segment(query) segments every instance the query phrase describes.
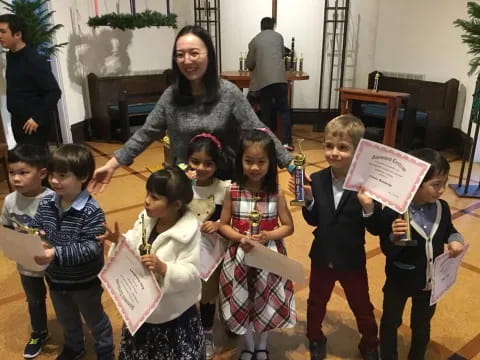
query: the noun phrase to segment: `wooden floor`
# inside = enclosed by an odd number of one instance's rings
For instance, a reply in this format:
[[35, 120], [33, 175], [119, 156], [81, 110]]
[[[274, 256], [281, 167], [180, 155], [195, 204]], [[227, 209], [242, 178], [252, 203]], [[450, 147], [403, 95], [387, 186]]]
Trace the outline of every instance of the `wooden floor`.
[[[431, 344], [428, 351], [427, 360], [450, 359], [480, 359], [480, 248], [476, 243], [479, 239], [480, 199], [459, 198], [448, 188], [443, 197], [451, 206], [455, 226], [471, 245], [470, 250], [464, 258], [455, 287], [440, 302], [432, 323]], [[108, 223], [118, 221], [122, 231], [129, 229], [137, 215], [143, 208], [145, 182], [149, 174], [145, 167], [163, 163], [163, 147], [157, 141], [129, 167], [119, 169], [111, 183], [104, 192], [96, 197], [106, 214]], [[0, 359], [20, 359], [30, 330], [25, 300], [14, 264], [0, 254]], [[343, 290], [337, 285], [330, 301], [324, 325], [328, 340], [328, 359], [360, 359], [357, 349], [359, 338], [354, 318], [348, 307]], [[296, 327], [283, 331], [275, 331], [268, 337], [272, 360], [286, 359], [297, 360], [309, 359], [308, 344], [305, 334], [306, 324], [306, 302], [308, 295], [308, 286], [296, 287], [296, 297], [298, 320]], [[380, 251], [378, 239], [369, 235], [366, 246], [371, 298], [378, 322], [381, 315], [382, 293], [381, 289], [384, 282], [384, 257]], [[296, 226], [295, 233], [286, 240], [289, 256], [301, 262], [308, 274], [310, 265], [308, 255], [312, 240], [311, 229], [304, 221], [299, 208], [291, 208]], [[322, 133], [312, 132], [310, 126], [294, 126], [294, 135], [306, 139], [302, 145], [307, 155], [307, 171], [311, 173], [327, 166], [322, 149]], [[51, 303], [48, 298], [49, 327], [52, 335], [39, 359], [54, 359], [62, 348], [62, 332], [55, 318]], [[238, 339], [227, 337], [217, 323], [215, 335], [219, 350], [217, 360], [236, 359], [238, 355], [237, 348]], [[119, 144], [90, 142], [98, 166], [105, 163]], [[104, 304], [112, 322], [117, 350], [122, 321], [109, 296], [104, 294]], [[400, 359], [405, 359], [409, 344], [409, 307], [407, 307], [399, 334]], [[457, 183], [461, 162], [455, 155], [446, 153], [452, 167], [450, 182]], [[87, 354], [84, 359], [95, 359], [91, 336], [87, 335]], [[284, 171], [280, 171], [280, 181], [282, 188], [286, 189], [288, 174]], [[473, 179], [477, 185], [480, 177], [480, 166], [475, 166]], [[1, 183], [0, 194], [2, 200], [7, 191], [6, 183]]]

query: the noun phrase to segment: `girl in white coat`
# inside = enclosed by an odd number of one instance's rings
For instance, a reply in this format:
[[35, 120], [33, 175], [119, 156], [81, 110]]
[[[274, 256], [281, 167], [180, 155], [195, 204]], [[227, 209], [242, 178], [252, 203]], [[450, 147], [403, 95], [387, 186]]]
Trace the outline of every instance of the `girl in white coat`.
[[205, 358], [204, 339], [200, 317], [195, 304], [200, 300], [201, 284], [198, 269], [200, 258], [200, 233], [197, 218], [185, 207], [193, 198], [191, 182], [178, 167], [168, 167], [152, 174], [147, 181], [146, 188], [145, 210], [140, 214], [132, 229], [127, 232], [124, 236], [120, 234], [117, 222], [112, 232], [106, 225], [106, 233], [98, 238], [103, 241], [108, 240], [115, 245], [121, 238], [138, 251], [142, 243], [142, 214], [144, 219], [147, 240], [151, 247], [150, 254], [141, 256], [142, 264], [154, 273], [163, 291], [163, 296], [158, 306], [133, 337], [124, 325], [120, 346], [119, 359], [152, 360], [196, 360]]

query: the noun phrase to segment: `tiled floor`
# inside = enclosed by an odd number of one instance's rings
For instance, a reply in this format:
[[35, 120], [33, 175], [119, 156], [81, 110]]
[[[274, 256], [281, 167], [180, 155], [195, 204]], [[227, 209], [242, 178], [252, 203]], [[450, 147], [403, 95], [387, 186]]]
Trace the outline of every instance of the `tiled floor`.
[[[471, 245], [470, 250], [464, 259], [455, 287], [441, 300], [432, 323], [432, 339], [427, 356], [427, 360], [452, 359], [480, 359], [480, 298], [477, 293], [480, 282], [480, 249], [475, 242], [478, 238], [480, 211], [480, 199], [459, 198], [448, 188], [443, 197], [450, 202], [455, 225]], [[105, 211], [108, 223], [119, 222], [121, 230], [126, 231], [143, 207], [145, 181], [148, 176], [147, 166], [161, 164], [163, 160], [162, 144], [156, 142], [130, 166], [117, 171], [113, 180], [103, 193], [96, 196]], [[0, 254], [0, 319], [0, 359], [20, 359], [29, 331], [29, 326], [24, 295], [21, 289], [15, 265]], [[354, 319], [348, 307], [343, 290], [337, 285], [330, 301], [324, 326], [328, 337], [328, 359], [360, 359], [357, 349], [359, 337]], [[309, 289], [305, 286], [296, 286], [298, 321], [296, 327], [283, 331], [276, 331], [271, 334], [269, 340], [271, 359], [277, 360], [288, 359], [292, 360], [309, 359], [308, 344], [305, 336], [306, 320], [306, 302]], [[368, 236], [366, 247], [368, 259], [367, 265], [370, 282], [370, 293], [378, 321], [381, 313], [384, 258], [379, 249], [377, 237]], [[295, 233], [286, 240], [290, 257], [301, 262], [308, 273], [309, 269], [308, 253], [312, 239], [311, 229], [304, 221], [298, 208], [291, 208], [296, 227]], [[307, 155], [307, 171], [313, 172], [326, 167], [322, 149], [322, 134], [311, 132], [310, 126], [295, 126], [294, 134], [305, 139], [302, 145]], [[38, 359], [54, 359], [61, 348], [62, 334], [48, 299], [49, 324], [52, 337]], [[216, 338], [220, 352], [216, 359], [237, 359], [237, 339], [228, 337], [217, 323]], [[91, 141], [90, 145], [98, 165], [103, 164], [119, 145]], [[117, 348], [120, 337], [121, 319], [108, 295], [104, 295], [105, 308], [112, 321]], [[409, 341], [409, 309], [407, 307], [399, 337], [400, 359], [406, 359]], [[453, 155], [447, 153], [452, 169], [450, 179], [452, 183], [457, 183], [461, 161]], [[88, 352], [85, 359], [94, 359], [91, 336], [87, 335]], [[279, 175], [282, 188], [286, 189], [288, 174], [284, 170]], [[477, 183], [480, 176], [480, 166], [475, 166], [473, 178]], [[5, 197], [7, 188], [4, 182], [0, 187], [0, 197]]]

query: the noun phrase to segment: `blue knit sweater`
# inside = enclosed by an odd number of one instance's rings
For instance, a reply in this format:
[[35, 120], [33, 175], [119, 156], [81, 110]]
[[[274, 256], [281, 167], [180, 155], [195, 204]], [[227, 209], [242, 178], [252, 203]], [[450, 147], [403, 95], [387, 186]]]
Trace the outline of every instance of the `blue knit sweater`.
[[88, 288], [99, 281], [97, 275], [103, 266], [104, 261], [103, 254], [103, 246], [95, 237], [104, 233], [103, 224], [105, 220], [104, 213], [95, 200], [84, 189], [75, 199], [69, 208], [64, 210], [60, 207], [60, 197], [56, 194], [45, 197], [40, 203], [36, 214], [31, 226], [45, 231], [47, 240], [55, 247], [55, 257], [46, 270], [47, 280], [52, 290], [75, 290]]

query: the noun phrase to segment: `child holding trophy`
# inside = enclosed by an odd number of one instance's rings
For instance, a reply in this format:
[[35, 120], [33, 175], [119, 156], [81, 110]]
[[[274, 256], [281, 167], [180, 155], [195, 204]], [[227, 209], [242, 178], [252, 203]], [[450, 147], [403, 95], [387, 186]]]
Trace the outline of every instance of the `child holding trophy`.
[[[41, 199], [54, 193], [51, 189], [42, 186], [42, 182], [47, 176], [47, 169], [49, 158], [49, 153], [45, 147], [31, 144], [20, 144], [8, 152], [8, 178], [15, 191], [5, 197], [0, 221], [2, 225], [23, 231], [30, 232], [28, 228], [34, 217]], [[26, 296], [31, 325], [31, 336], [25, 347], [23, 355], [26, 359], [34, 358], [39, 355], [49, 336], [47, 326], [46, 293], [46, 286], [44, 280], [44, 272], [37, 272], [26, 269], [17, 264], [21, 282]]]
[[[430, 336], [430, 323], [435, 311], [435, 305], [430, 306], [430, 299], [433, 280], [433, 263], [435, 258], [444, 252], [444, 245], [448, 243], [448, 250], [453, 258], [463, 251], [463, 239], [453, 226], [449, 207], [446, 201], [439, 199], [445, 190], [450, 166], [447, 160], [437, 151], [425, 148], [412, 151], [410, 154], [431, 164], [430, 168], [413, 198], [408, 210], [410, 214], [410, 224], [389, 208], [385, 207], [383, 213], [386, 221], [385, 228], [380, 237], [382, 250], [386, 256], [386, 280], [384, 288], [383, 312], [380, 325], [380, 351], [382, 360], [397, 360], [397, 329], [401, 325], [403, 312], [407, 298], [412, 297], [411, 323], [412, 335], [411, 345], [408, 359], [424, 359]], [[409, 227], [411, 239], [403, 240]], [[407, 246], [402, 245], [402, 241], [407, 241]]]
[[[369, 228], [374, 221], [381, 216], [381, 207], [361, 191], [357, 194], [351, 191], [343, 190], [343, 184], [356, 148], [365, 131], [361, 120], [351, 115], [342, 115], [330, 121], [325, 128], [325, 157], [330, 166], [311, 175], [311, 185], [304, 184], [305, 205], [302, 209], [303, 215], [308, 224], [315, 226], [314, 239], [309, 255], [311, 259], [310, 289], [307, 308], [307, 336], [310, 342], [311, 360], [318, 360], [326, 358], [326, 338], [322, 330], [322, 323], [324, 319], [327, 305], [336, 281], [340, 282], [345, 292], [349, 304], [355, 316], [359, 330], [362, 336], [359, 346], [363, 359], [378, 359], [377, 344], [378, 346], [377, 328], [369, 293], [364, 244], [365, 240], [365, 227]], [[289, 182], [289, 189], [295, 193], [295, 181], [292, 177]]]
[[[202, 221], [200, 229], [202, 233], [202, 241], [209, 241], [204, 237], [208, 234], [212, 234], [217, 232], [220, 226], [219, 220], [226, 190], [230, 185], [230, 181], [225, 181], [221, 180], [216, 176], [225, 168], [226, 160], [221, 142], [212, 134], [203, 132], [194, 136], [189, 143], [187, 156], [188, 158], [188, 168], [186, 172], [187, 176], [192, 180], [193, 199], [203, 201], [212, 201], [213, 208], [210, 215]], [[219, 289], [219, 279], [221, 267], [219, 264], [207, 281], [202, 281], [202, 297], [200, 301], [200, 311], [205, 337], [205, 351], [207, 360], [211, 360], [215, 354], [215, 350], [213, 334], [213, 328]]]
[[122, 338], [120, 343], [119, 360], [161, 359], [194, 359], [205, 360], [204, 339], [200, 316], [195, 304], [200, 300], [201, 288], [198, 266], [200, 259], [200, 233], [198, 219], [187, 207], [193, 197], [191, 182], [182, 170], [176, 166], [164, 168], [151, 174], [147, 181], [146, 188], [145, 208], [134, 225], [125, 235], [120, 234], [117, 222], [113, 231], [106, 226], [106, 233], [98, 238], [102, 241], [109, 241], [115, 244], [122, 238], [133, 248], [138, 249], [143, 265], [154, 273], [163, 291], [163, 296], [159, 304], [133, 336], [125, 325], [122, 330]]
[[294, 292], [292, 282], [279, 276], [260, 269], [247, 267], [244, 263], [245, 253], [251, 250], [254, 241], [282, 254], [286, 254], [283, 238], [293, 233], [293, 222], [284, 195], [278, 190], [277, 167], [274, 144], [267, 128], [244, 131], [235, 166], [235, 182], [226, 193], [222, 211], [220, 233], [232, 242], [226, 253], [220, 277], [220, 303], [222, 315], [229, 330], [234, 333], [244, 335], [244, 345], [240, 356], [241, 360], [268, 360], [267, 339], [269, 329], [293, 327], [296, 320]]

